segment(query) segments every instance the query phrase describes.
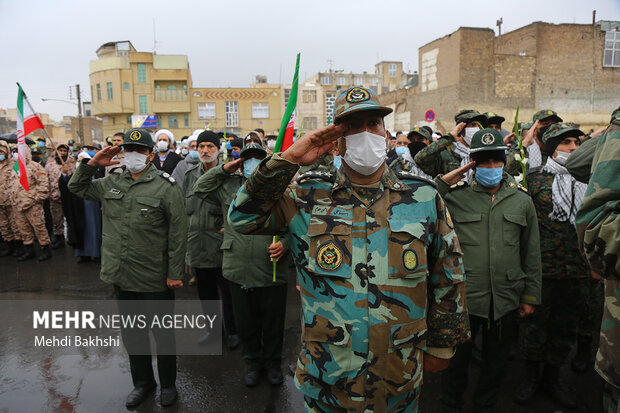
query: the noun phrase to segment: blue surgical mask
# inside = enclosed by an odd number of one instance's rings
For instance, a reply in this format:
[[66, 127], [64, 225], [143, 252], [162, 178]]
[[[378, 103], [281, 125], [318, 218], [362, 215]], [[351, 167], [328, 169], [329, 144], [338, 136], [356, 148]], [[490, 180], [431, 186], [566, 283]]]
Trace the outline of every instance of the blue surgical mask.
[[38, 147], [44, 147], [45, 145], [45, 143], [40, 141], [38, 141], [37, 144]]
[[334, 155], [333, 164], [337, 169], [340, 169], [342, 163], [340, 155]]
[[501, 182], [503, 173], [503, 167], [495, 168], [483, 168], [477, 167], [475, 173], [475, 178], [478, 183], [482, 186], [486, 188], [493, 188], [497, 186]]
[[238, 151], [232, 151], [231, 154], [233, 159], [235, 159], [235, 160], [240, 158], [240, 152]]
[[395, 150], [398, 156], [402, 157], [407, 151], [407, 147], [405, 146], [397, 146]]
[[89, 151], [85, 151], [92, 157], [96, 156], [95, 155], [95, 151], [93, 150], [87, 150]]
[[69, 151], [73, 151], [74, 149], [74, 147], [73, 146], [69, 146]]
[[194, 160], [198, 160], [199, 158], [199, 154], [197, 150], [190, 150], [189, 153], [189, 157]]
[[6, 155], [5, 154], [1, 154], [0, 157], [0, 161], [4, 161], [6, 159]]
[[226, 145], [227, 150], [230, 150], [228, 151], [232, 150], [231, 142], [229, 140], [228, 142], [227, 140]]
[[260, 163], [261, 162], [259, 159], [255, 158], [251, 158], [243, 161], [243, 173], [246, 178], [248, 178]]

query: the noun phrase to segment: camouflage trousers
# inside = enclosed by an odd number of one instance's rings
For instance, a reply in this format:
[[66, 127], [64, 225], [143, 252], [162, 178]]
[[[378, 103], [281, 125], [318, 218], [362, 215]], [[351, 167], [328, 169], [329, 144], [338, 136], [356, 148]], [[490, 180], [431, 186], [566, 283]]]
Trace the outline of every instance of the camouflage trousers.
[[591, 338], [596, 338], [600, 334], [601, 322], [604, 305], [604, 283], [601, 281], [595, 283], [589, 282], [586, 287], [584, 304], [580, 313], [580, 315], [577, 330], [578, 335]]
[[351, 412], [362, 413], [415, 413], [418, 411], [419, 393], [419, 389], [415, 389], [415, 390], [395, 396], [389, 396], [387, 400], [387, 407], [385, 412], [377, 410], [374, 405], [369, 405], [362, 409], [354, 411], [345, 409], [339, 406], [331, 405], [319, 400], [304, 396], [304, 403], [305, 413], [347, 413]]
[[552, 366], [559, 366], [565, 361], [576, 339], [578, 321], [584, 304], [589, 279], [581, 278], [551, 279], [543, 276], [542, 285], [542, 304], [535, 309], [534, 313], [525, 319], [521, 324], [520, 339], [521, 352], [526, 361], [541, 361]]
[[603, 413], [620, 413], [620, 402], [619, 404], [620, 396], [620, 389], [606, 382], [605, 383], [603, 394]]
[[15, 219], [21, 235], [22, 239], [24, 245], [30, 245], [34, 243], [34, 237], [35, 233], [40, 245], [50, 245], [50, 238], [45, 225], [45, 219], [43, 207], [41, 203], [38, 203], [25, 210], [19, 210], [18, 208], [14, 208]]
[[13, 212], [14, 208], [10, 206], [0, 206], [0, 233], [4, 241], [9, 242], [7, 241], [19, 240], [21, 239], [20, 232]]
[[52, 218], [53, 224], [53, 235], [64, 235], [65, 230], [64, 221], [64, 217], [63, 213], [62, 204], [60, 200], [50, 200], [50, 210]]

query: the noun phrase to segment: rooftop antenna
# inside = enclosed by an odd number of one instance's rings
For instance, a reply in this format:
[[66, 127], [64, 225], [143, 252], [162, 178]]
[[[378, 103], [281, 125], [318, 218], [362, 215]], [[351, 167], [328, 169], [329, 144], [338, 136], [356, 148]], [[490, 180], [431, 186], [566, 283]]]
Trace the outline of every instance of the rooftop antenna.
[[500, 19], [496, 21], [496, 25], [498, 28], [498, 46], [501, 38], [501, 27], [503, 23], [503, 17], [500, 17]]
[[153, 54], [156, 54], [156, 43], [157, 45], [156, 36], [156, 27], [155, 20], [153, 17]]
[[329, 71], [331, 74], [332, 70], [332, 66], [334, 62], [332, 59], [328, 59], [327, 61], [329, 65]]

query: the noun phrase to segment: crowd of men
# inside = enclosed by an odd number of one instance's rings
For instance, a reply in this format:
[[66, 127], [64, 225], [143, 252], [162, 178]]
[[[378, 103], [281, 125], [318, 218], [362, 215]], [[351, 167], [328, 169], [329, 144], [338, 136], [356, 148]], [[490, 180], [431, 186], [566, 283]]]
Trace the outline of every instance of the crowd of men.
[[[560, 379], [560, 369], [576, 342], [578, 350], [570, 365], [579, 374], [592, 368], [592, 345], [601, 330], [605, 293], [616, 309], [605, 309], [604, 340], [595, 366], [606, 382], [604, 403], [609, 412], [617, 404], [620, 385], [617, 351], [617, 318], [618, 236], [617, 184], [602, 170], [596, 178], [610, 189], [602, 200], [588, 183], [599, 162], [618, 162], [620, 108], [613, 112], [610, 125], [586, 134], [575, 124], [566, 122], [553, 110], [541, 110], [510, 134], [502, 128], [504, 116], [468, 109], [457, 112], [453, 130], [445, 135], [425, 125], [393, 136], [385, 129], [383, 117], [391, 112], [372, 90], [355, 86], [337, 96], [332, 125], [300, 137], [286, 151], [274, 154], [276, 135], [255, 129], [241, 138], [200, 129], [177, 143], [171, 131], [134, 129], [114, 135], [104, 148], [85, 146], [74, 159], [73, 143], [58, 145], [43, 165], [34, 159], [35, 149], [27, 157], [28, 192], [19, 182], [8, 145], [0, 140], [0, 231], [8, 247], [2, 253], [22, 261], [35, 256], [34, 237], [40, 246], [39, 260], [49, 259], [52, 249], [64, 246], [66, 236], [80, 258], [101, 259], [101, 279], [113, 285], [117, 300], [170, 300], [189, 274], [201, 300], [221, 299], [227, 347], [241, 346], [247, 369], [242, 379], [249, 388], [257, 385], [264, 374], [271, 385], [283, 383], [281, 364], [288, 264], [294, 262], [302, 304], [302, 344], [294, 381], [304, 395], [306, 411], [416, 411], [424, 371], [442, 371], [441, 406], [445, 412], [461, 412], [472, 359], [482, 365], [472, 402], [478, 412], [498, 411], [496, 404], [508, 361], [518, 350], [526, 366], [526, 378], [515, 391], [514, 401], [528, 405], [539, 388], [565, 408], [576, 408], [576, 400]], [[139, 405], [156, 386], [150, 356], [129, 354], [134, 388], [125, 402], [129, 408]], [[162, 405], [176, 402], [176, 357], [159, 355], [158, 360]], [[51, 229], [45, 229], [44, 204], [49, 203]], [[599, 215], [580, 216], [581, 204], [587, 205]], [[615, 149], [616, 159], [599, 150], [604, 143]], [[595, 233], [588, 223], [600, 223], [603, 213], [606, 226]], [[143, 340], [123, 331], [123, 342]], [[138, 245], [155, 252], [145, 258]]]

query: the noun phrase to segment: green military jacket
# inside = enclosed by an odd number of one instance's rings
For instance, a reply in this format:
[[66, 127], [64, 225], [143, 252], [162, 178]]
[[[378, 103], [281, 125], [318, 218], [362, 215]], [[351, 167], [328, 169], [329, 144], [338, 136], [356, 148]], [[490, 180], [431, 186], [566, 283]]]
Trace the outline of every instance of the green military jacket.
[[455, 141], [453, 136], [449, 134], [442, 137], [419, 151], [414, 158], [415, 163], [423, 172], [432, 177], [434, 177], [440, 174], [445, 174], [459, 167], [462, 159], [454, 150], [454, 145]]
[[203, 164], [199, 162], [186, 171], [183, 181], [183, 191], [185, 195], [185, 205], [188, 218], [188, 225], [186, 263], [191, 267], [200, 268], [222, 268], [222, 254], [221, 247], [223, 236], [224, 221], [221, 208], [194, 194], [194, 184], [204, 173]]
[[[223, 260], [222, 271], [225, 278], [245, 288], [266, 287], [287, 283], [288, 262], [286, 253], [278, 262], [276, 273], [276, 282], [273, 281], [273, 264], [269, 257], [268, 248], [273, 241], [273, 236], [252, 236], [240, 234], [233, 229], [228, 220], [224, 218], [224, 233], [221, 248], [223, 252]], [[220, 214], [226, 215], [237, 190], [247, 179], [239, 173], [229, 174], [223, 171], [223, 165], [218, 165], [202, 175], [197, 181], [193, 188], [195, 196], [199, 197], [217, 206], [220, 210]], [[286, 249], [287, 245], [286, 239], [281, 239]]]
[[187, 221], [181, 189], [169, 175], [155, 168], [152, 164], [148, 166], [148, 170], [135, 181], [127, 170], [117, 174], [112, 174], [100, 179], [91, 179], [97, 168], [81, 163], [67, 185], [69, 190], [81, 198], [101, 202], [102, 216], [101, 279], [105, 282], [119, 286], [122, 290], [142, 292], [166, 291], [166, 278], [182, 279], [184, 272], [184, 262], [187, 240]]
[[590, 178], [593, 160], [600, 137], [590, 138], [588, 135], [582, 142], [578, 149], [572, 152], [566, 162], [565, 166], [571, 175], [580, 182], [588, 184]]
[[541, 261], [538, 226], [535, 208], [529, 195], [516, 184], [514, 178], [504, 172], [501, 188], [494, 195], [489, 193], [472, 177], [469, 185], [463, 181], [449, 187], [439, 176], [435, 179], [440, 193], [443, 197], [452, 216], [456, 232], [464, 253], [463, 259], [465, 268], [468, 312], [476, 317], [489, 318], [492, 304], [493, 319], [497, 320], [518, 307], [521, 302], [534, 305], [541, 304]]
[[229, 220], [238, 231], [256, 234], [287, 234], [296, 265], [302, 304], [302, 348], [297, 365], [295, 384], [305, 395], [332, 404], [336, 400], [345, 410], [386, 412], [388, 395], [400, 395], [420, 388], [422, 376], [423, 353], [452, 347], [469, 339], [469, 331], [466, 326], [465, 287], [459, 242], [447, 219], [445, 204], [431, 183], [404, 171], [397, 175], [386, 166], [381, 180], [374, 186], [353, 185], [342, 170], [317, 170], [308, 172], [309, 178], [290, 184], [299, 166], [282, 159], [276, 154], [262, 162], [238, 192], [229, 210]]

